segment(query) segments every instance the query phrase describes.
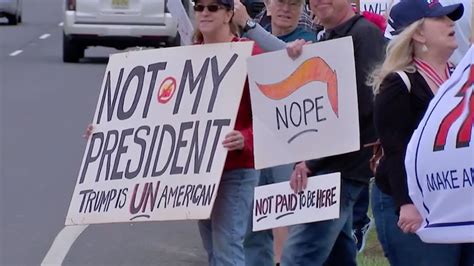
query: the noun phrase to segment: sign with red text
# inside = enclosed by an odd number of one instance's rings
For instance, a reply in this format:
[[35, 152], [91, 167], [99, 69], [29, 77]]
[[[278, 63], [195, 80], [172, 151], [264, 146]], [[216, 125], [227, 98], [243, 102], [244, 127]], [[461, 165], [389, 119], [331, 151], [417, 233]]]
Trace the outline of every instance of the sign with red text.
[[473, 128], [474, 122], [474, 50], [472, 46], [454, 72], [450, 79], [441, 86], [429, 106], [422, 120], [414, 133], [408, 146], [405, 162], [408, 179], [409, 194], [413, 202], [424, 219], [421, 228], [416, 232], [424, 242], [435, 243], [474, 243], [474, 132]]
[[304, 46], [302, 55], [295, 60], [289, 58], [285, 50], [255, 56], [248, 59], [249, 80], [253, 117], [255, 166], [257, 169], [345, 153], [358, 150], [360, 146], [359, 139], [359, 130], [357, 96], [353, 46], [351, 37], [347, 37]]
[[340, 190], [341, 182], [340, 173], [333, 173], [308, 178], [307, 188], [303, 191], [299, 193], [294, 193], [290, 187], [289, 182], [284, 182], [256, 187], [253, 208], [253, 231], [257, 231], [284, 226], [320, 221], [339, 218], [340, 200]]
[[204, 219], [209, 217], [217, 192], [227, 153], [221, 144], [226, 134], [233, 130], [246, 77], [246, 58], [251, 55], [253, 42], [234, 42], [221, 44], [192, 46], [122, 53], [111, 56], [104, 77], [93, 122], [94, 132], [88, 141], [66, 220], [66, 225], [100, 223], [165, 220]]

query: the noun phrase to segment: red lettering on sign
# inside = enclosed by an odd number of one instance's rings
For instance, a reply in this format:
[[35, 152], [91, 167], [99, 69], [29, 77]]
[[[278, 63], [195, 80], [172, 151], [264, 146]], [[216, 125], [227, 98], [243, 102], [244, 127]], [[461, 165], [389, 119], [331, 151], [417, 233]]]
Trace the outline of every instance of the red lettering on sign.
[[474, 94], [471, 94], [470, 100], [468, 97], [467, 91], [470, 87], [474, 85], [474, 67], [471, 65], [470, 71], [469, 78], [460, 90], [455, 96], [458, 97], [463, 97], [456, 107], [448, 113], [441, 123], [435, 138], [434, 146], [433, 151], [439, 151], [444, 150], [446, 143], [448, 133], [454, 122], [458, 120], [462, 114], [467, 101], [469, 101], [469, 114], [463, 122], [461, 126], [457, 135], [456, 142], [456, 148], [468, 147], [471, 139], [471, 136], [474, 119]]

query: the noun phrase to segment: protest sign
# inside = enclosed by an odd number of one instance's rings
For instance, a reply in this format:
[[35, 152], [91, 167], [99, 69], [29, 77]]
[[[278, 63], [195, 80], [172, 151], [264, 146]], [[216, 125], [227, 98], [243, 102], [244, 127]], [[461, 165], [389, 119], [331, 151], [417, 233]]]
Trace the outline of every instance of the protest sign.
[[361, 0], [360, 3], [360, 11], [361, 13], [365, 11], [381, 15], [385, 15], [389, 10], [390, 8], [390, 4], [394, 1], [392, 0]]
[[171, 14], [173, 19], [177, 22], [178, 28], [177, 28], [180, 35], [181, 41], [181, 46], [192, 44], [192, 39], [194, 31], [194, 27], [188, 15], [188, 11], [183, 5], [182, 1], [174, 0], [176, 1], [168, 1], [167, 6]]
[[246, 77], [246, 58], [251, 55], [253, 42], [228, 43], [171, 48], [122, 53], [111, 56], [105, 73], [93, 122], [95, 130], [88, 142], [66, 220], [66, 225], [81, 224], [138, 221], [196, 219], [209, 218], [224, 165], [227, 151], [221, 144], [226, 134], [233, 130]]
[[359, 130], [357, 96], [353, 47], [351, 37], [347, 37], [305, 46], [302, 54], [296, 61], [289, 58], [286, 51], [279, 51], [255, 56], [248, 59], [249, 79], [253, 116], [255, 166], [257, 169], [355, 151], [359, 149]]
[[413, 135], [408, 146], [405, 162], [408, 179], [409, 193], [411, 198], [423, 217], [423, 223], [417, 233], [424, 242], [437, 243], [451, 243], [474, 242], [474, 145], [473, 141], [474, 97], [473, 89], [474, 79], [474, 50], [472, 46], [449, 80], [442, 85], [431, 102], [422, 120]]
[[283, 182], [269, 185], [259, 186], [255, 188], [255, 193], [253, 211], [253, 231], [258, 231], [278, 227], [325, 220], [339, 218], [340, 198], [340, 172], [312, 177], [308, 179], [307, 189], [297, 194], [293, 192], [290, 188], [289, 182]]

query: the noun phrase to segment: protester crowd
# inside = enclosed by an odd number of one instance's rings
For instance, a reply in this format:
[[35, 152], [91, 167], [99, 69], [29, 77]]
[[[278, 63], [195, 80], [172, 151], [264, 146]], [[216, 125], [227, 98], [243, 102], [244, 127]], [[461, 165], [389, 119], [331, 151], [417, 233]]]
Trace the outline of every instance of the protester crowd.
[[[391, 41], [384, 38], [385, 20], [379, 16], [365, 12], [360, 16], [348, 0], [309, 0], [309, 10], [303, 0], [268, 0], [264, 11], [254, 20], [249, 17], [239, 0], [197, 0], [195, 6], [198, 35], [197, 44], [241, 40], [233, 30], [232, 23], [243, 29], [240, 35], [256, 41], [256, 48], [271, 51], [287, 48], [289, 56], [298, 57], [307, 42], [323, 41], [349, 36], [353, 39], [359, 113], [360, 142], [384, 151], [382, 156], [370, 166], [373, 148], [362, 145], [360, 151], [313, 160], [256, 171], [248, 169], [245, 164], [235, 164], [236, 169], [224, 172], [215, 206], [209, 220], [199, 222], [203, 241], [211, 265], [349, 265], [356, 265], [356, 254], [363, 249], [366, 234], [371, 225], [367, 212], [369, 204], [369, 182], [375, 171], [375, 183], [372, 189], [372, 205], [378, 236], [390, 265], [474, 265], [474, 244], [424, 244], [415, 233], [421, 224], [421, 217], [408, 195], [404, 157], [409, 140], [441, 84], [448, 79], [452, 69], [449, 59], [458, 46], [455, 37], [454, 22], [462, 17], [464, 9], [462, 4], [443, 6], [439, 3], [422, 0], [402, 0], [394, 5], [389, 15]], [[259, 185], [288, 181], [295, 192], [304, 191], [308, 176], [340, 171], [342, 179], [340, 215], [338, 219], [289, 226], [288, 240], [280, 236], [286, 232], [274, 230], [276, 242], [286, 241], [279, 260], [279, 254], [274, 259], [272, 231], [251, 232], [251, 189], [257, 178]], [[227, 137], [225, 143], [242, 142], [248, 145], [230, 146], [228, 160], [237, 160], [236, 150], [252, 151], [251, 134], [237, 134], [235, 138]], [[249, 108], [248, 89], [247, 83], [236, 124], [245, 116], [247, 122], [251, 120]], [[251, 153], [239, 153], [241, 163], [253, 159]], [[240, 131], [236, 126], [236, 132], [249, 132], [246, 128]], [[245, 212], [250, 219], [244, 220]]]
[[[375, 224], [379, 241], [390, 265], [423, 265], [438, 266], [474, 265], [474, 243], [444, 244], [423, 243], [415, 233], [421, 224], [421, 216], [409, 197], [404, 161], [407, 145], [437, 90], [449, 77], [454, 66], [450, 59], [458, 47], [455, 35], [455, 22], [466, 13], [462, 4], [443, 5], [435, 0], [403, 0], [395, 2], [387, 15], [388, 21], [382, 16], [365, 12], [359, 14], [353, 4], [346, 0], [267, 0], [265, 9], [253, 20], [247, 13], [244, 5], [238, 0], [194, 0], [195, 22], [196, 29], [194, 45], [229, 42], [255, 41], [253, 55], [270, 51], [286, 49], [289, 57], [298, 58], [306, 44], [351, 36], [353, 40], [361, 149], [354, 152], [255, 171], [253, 161], [252, 115], [248, 83], [246, 82], [236, 121], [235, 130], [226, 135], [223, 145], [229, 150], [216, 200], [209, 220], [198, 221], [203, 246], [207, 253], [209, 265], [246, 265], [250, 266], [289, 265], [327, 265], [344, 266], [357, 265], [356, 255], [363, 250], [368, 230]], [[295, 192], [305, 190], [308, 176], [341, 172], [340, 218], [252, 233], [252, 200], [254, 186], [288, 181]], [[368, 218], [369, 198], [374, 220]], [[370, 184], [375, 175], [375, 184]]]

